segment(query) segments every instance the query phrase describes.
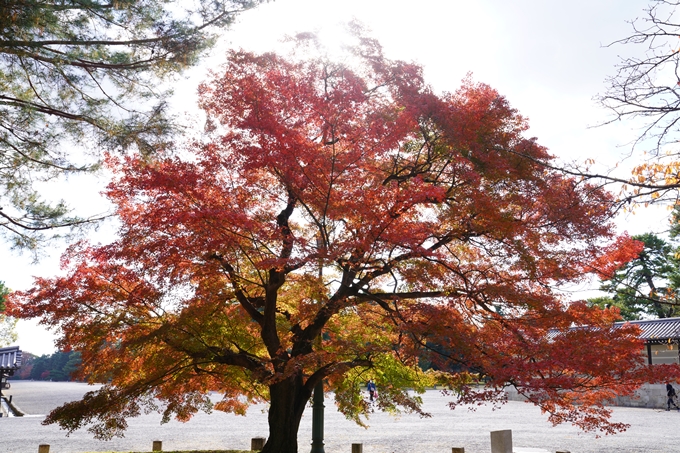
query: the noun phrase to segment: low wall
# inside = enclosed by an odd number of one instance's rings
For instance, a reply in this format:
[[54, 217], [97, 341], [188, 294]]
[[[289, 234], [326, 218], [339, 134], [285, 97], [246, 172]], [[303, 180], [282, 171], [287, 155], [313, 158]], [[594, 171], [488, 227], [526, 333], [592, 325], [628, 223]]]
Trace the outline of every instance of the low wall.
[[[665, 409], [667, 400], [665, 384], [646, 384], [636, 391], [636, 398], [626, 397], [617, 397], [609, 404], [613, 406], [651, 408]], [[518, 394], [514, 388], [509, 387], [505, 389], [509, 400], [514, 401], [525, 401], [524, 397]], [[676, 391], [678, 391], [678, 386], [676, 385]]]
[[637, 407], [658, 408], [666, 409], [667, 397], [665, 384], [646, 384], [636, 391], [637, 398], [625, 397], [618, 397], [610, 404], [614, 406]]

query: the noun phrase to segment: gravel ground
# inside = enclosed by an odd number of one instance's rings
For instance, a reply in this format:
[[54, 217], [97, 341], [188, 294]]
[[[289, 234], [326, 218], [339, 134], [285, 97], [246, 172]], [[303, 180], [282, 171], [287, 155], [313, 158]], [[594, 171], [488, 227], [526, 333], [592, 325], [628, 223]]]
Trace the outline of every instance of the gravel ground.
[[[614, 420], [631, 424], [629, 431], [617, 435], [598, 438], [591, 434], [584, 434], [570, 426], [552, 427], [534, 406], [519, 402], [510, 402], [498, 410], [483, 406], [474, 411], [464, 409], [448, 410], [447, 399], [437, 391], [428, 391], [424, 396], [424, 407], [433, 417], [424, 419], [411, 415], [404, 415], [398, 418], [378, 413], [369, 420], [370, 427], [366, 429], [359, 427], [339, 414], [328, 397], [325, 418], [325, 453], [348, 453], [352, 443], [363, 443], [365, 453], [387, 453], [450, 452], [452, 447], [465, 447], [466, 453], [488, 453], [490, 449], [489, 431], [511, 429], [516, 453], [568, 450], [572, 453], [669, 453], [679, 451], [677, 426], [680, 421], [680, 413], [636, 408], [614, 408]], [[55, 426], [42, 426], [41, 421], [49, 410], [64, 402], [80, 398], [85, 392], [94, 389], [84, 384], [13, 381], [11, 389], [3, 392], [13, 396], [13, 402], [30, 415], [19, 418], [0, 418], [0, 453], [36, 453], [40, 444], [51, 444], [51, 453], [77, 453], [89, 451], [150, 451], [153, 440], [162, 440], [164, 450], [195, 449], [249, 449], [251, 438], [267, 436], [266, 406], [255, 406], [243, 417], [217, 412], [210, 414], [199, 413], [188, 423], [171, 422], [162, 426], [158, 414], [145, 415], [131, 420], [125, 438], [97, 442], [88, 431], [79, 431], [68, 437]], [[311, 409], [307, 409], [302, 421], [299, 436], [300, 453], [308, 451], [311, 439]]]

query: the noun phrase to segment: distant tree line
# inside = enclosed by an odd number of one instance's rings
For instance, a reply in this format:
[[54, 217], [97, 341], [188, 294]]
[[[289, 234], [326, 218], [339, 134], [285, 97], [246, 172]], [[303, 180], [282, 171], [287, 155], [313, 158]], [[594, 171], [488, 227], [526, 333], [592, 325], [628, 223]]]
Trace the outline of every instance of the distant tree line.
[[52, 381], [73, 381], [72, 374], [79, 369], [81, 362], [81, 356], [79, 352], [64, 352], [58, 351], [50, 355], [37, 356], [28, 352], [23, 352], [22, 366], [15, 374], [13, 379], [37, 380]]

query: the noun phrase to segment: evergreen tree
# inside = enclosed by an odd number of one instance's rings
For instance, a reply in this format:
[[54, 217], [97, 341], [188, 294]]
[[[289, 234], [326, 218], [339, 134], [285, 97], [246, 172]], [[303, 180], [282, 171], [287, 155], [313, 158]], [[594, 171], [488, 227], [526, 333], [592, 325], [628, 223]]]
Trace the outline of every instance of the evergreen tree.
[[612, 295], [611, 297], [599, 297], [589, 301], [592, 305], [601, 306], [616, 306], [620, 308], [623, 319], [630, 320], [648, 318], [668, 318], [680, 315], [680, 299], [677, 294], [680, 283], [680, 270], [676, 256], [677, 250], [671, 243], [651, 233], [647, 233], [632, 237], [645, 245], [637, 258], [620, 267], [609, 279], [603, 280], [600, 289]]
[[34, 358], [32, 367], [30, 375], [30, 379], [35, 380], [41, 380], [45, 378], [46, 372], [50, 369], [48, 368], [49, 356], [43, 354], [42, 356]]
[[14, 342], [17, 338], [16, 325], [17, 321], [16, 319], [10, 318], [3, 313], [5, 309], [5, 297], [9, 294], [9, 290], [1, 280], [0, 283], [0, 347], [7, 346]]
[[[52, 203], [45, 200], [34, 186], [35, 181], [47, 180], [66, 174], [91, 171], [97, 167], [103, 149], [132, 149], [150, 155], [162, 148], [175, 128], [166, 111], [166, 101], [170, 91], [159, 88], [176, 73], [194, 64], [214, 42], [216, 31], [232, 22], [236, 14], [257, 4], [260, 0], [193, 0], [189, 1], [131, 0], [110, 1], [92, 0], [0, 0], [0, 233], [10, 238], [15, 247], [36, 248], [46, 232], [60, 226], [74, 226], [93, 219], [82, 219], [71, 216], [65, 202]], [[76, 143], [89, 150], [90, 158], [84, 158], [73, 151]]]
[[79, 369], [81, 362], [81, 357], [79, 352], [66, 352], [58, 351], [50, 355], [43, 355], [38, 357], [26, 352], [24, 354], [23, 372], [17, 373], [16, 378], [21, 379], [45, 380], [58, 381], [68, 381], [73, 380], [72, 374]]
[[62, 371], [68, 380], [73, 380], [73, 374], [78, 371], [82, 362], [81, 354], [76, 351], [72, 351], [74, 352], [69, 353], [67, 362], [62, 366]]

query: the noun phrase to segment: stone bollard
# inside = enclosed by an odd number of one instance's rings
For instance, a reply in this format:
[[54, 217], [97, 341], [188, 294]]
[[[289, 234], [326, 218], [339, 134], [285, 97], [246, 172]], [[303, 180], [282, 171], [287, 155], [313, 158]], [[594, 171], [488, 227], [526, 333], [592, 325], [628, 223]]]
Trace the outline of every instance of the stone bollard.
[[500, 431], [494, 431], [490, 432], [491, 442], [491, 453], [513, 453], [512, 442], [512, 430], [502, 430]]
[[462, 447], [453, 447], [452, 449], [452, 453], [465, 453], [465, 449]]
[[46, 444], [40, 444], [39, 446], [38, 453], [49, 453], [50, 449], [50, 445]]
[[152, 444], [152, 450], [153, 452], [160, 451], [158, 452], [162, 451], [162, 441], [153, 441]]
[[351, 453], [363, 453], [363, 444], [361, 443], [355, 443], [351, 444]]
[[251, 451], [259, 451], [263, 449], [266, 441], [266, 438], [262, 437], [251, 438]]
[[559, 450], [561, 451], [556, 451], [556, 453], [570, 453], [570, 451], [566, 450]]

